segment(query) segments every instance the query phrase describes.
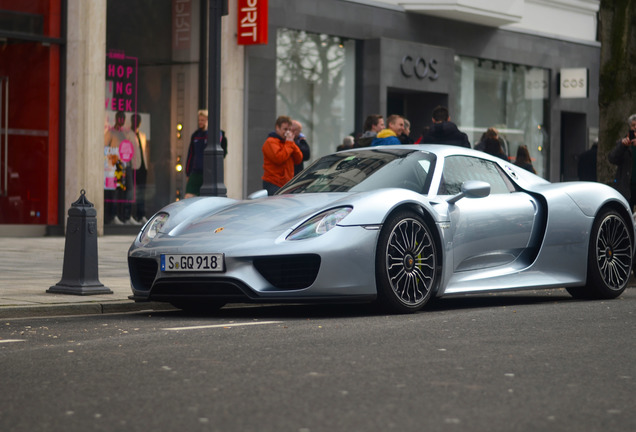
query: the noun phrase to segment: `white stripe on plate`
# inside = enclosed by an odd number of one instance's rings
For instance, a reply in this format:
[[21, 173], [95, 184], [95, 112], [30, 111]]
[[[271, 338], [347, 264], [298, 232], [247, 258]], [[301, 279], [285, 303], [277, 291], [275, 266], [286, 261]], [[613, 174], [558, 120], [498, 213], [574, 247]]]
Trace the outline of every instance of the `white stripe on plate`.
[[9, 339], [5, 340], [0, 340], [0, 343], [9, 343], [20, 342], [24, 342], [27, 340], [16, 340]]

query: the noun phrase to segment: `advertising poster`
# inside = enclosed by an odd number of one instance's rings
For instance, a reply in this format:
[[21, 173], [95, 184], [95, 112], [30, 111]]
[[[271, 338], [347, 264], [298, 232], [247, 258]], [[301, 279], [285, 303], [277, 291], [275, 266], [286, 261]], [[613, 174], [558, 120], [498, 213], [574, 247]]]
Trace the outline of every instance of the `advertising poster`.
[[126, 56], [123, 52], [111, 51], [107, 54], [106, 63], [106, 97], [105, 101], [106, 113], [104, 129], [104, 185], [106, 202], [135, 202], [134, 192], [135, 186], [133, 171], [138, 168], [140, 158], [137, 140], [130, 121], [132, 115], [137, 113], [137, 85], [138, 63], [137, 58]]

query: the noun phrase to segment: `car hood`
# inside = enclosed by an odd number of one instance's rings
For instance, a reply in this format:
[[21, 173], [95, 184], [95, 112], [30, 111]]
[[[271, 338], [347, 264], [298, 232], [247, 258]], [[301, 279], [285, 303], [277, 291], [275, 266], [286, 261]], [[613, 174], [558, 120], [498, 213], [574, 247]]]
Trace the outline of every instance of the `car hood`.
[[168, 213], [170, 217], [159, 234], [146, 244], [136, 241], [133, 247], [141, 247], [149, 253], [171, 250], [176, 254], [186, 250], [190, 253], [207, 250], [214, 244], [214, 249], [234, 253], [256, 250], [268, 251], [271, 246], [285, 241], [286, 237], [295, 229], [310, 218], [323, 211], [339, 207], [350, 206], [354, 210], [337, 225], [344, 227], [361, 226], [380, 226], [392, 209], [401, 204], [408, 203], [419, 205], [429, 205], [421, 195], [405, 189], [380, 189], [375, 191], [278, 195], [261, 199], [240, 201], [219, 197], [192, 198], [174, 203], [161, 210], [161, 213]]
[[[212, 236], [223, 237], [230, 235], [235, 239], [239, 237], [250, 238], [257, 236], [277, 236], [292, 230], [309, 218], [321, 211], [344, 205], [350, 195], [345, 193], [322, 193], [318, 194], [281, 195], [255, 200], [237, 201], [222, 208], [211, 211], [194, 214], [187, 218], [177, 225], [170, 228], [167, 234], [172, 237], [187, 238], [199, 238]], [[182, 210], [187, 212], [187, 208]]]

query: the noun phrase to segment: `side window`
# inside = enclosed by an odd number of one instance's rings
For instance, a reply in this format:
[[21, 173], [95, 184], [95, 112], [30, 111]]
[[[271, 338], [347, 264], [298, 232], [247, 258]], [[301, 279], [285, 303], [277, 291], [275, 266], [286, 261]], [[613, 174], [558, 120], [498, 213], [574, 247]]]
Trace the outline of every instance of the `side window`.
[[497, 165], [492, 162], [478, 158], [463, 156], [453, 156], [445, 158], [442, 178], [438, 192], [439, 195], [454, 195], [460, 193], [462, 183], [468, 180], [478, 180], [488, 182], [491, 186], [491, 194], [507, 194], [514, 190], [512, 185], [506, 181]]

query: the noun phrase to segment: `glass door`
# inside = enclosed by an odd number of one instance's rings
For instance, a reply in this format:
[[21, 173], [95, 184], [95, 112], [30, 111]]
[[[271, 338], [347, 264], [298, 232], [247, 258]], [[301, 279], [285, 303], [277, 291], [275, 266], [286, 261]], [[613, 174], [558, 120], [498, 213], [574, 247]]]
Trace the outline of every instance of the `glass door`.
[[58, 210], [59, 170], [60, 86], [61, 0], [48, 0], [30, 1], [0, 0], [0, 225], [57, 225], [59, 217]]
[[[57, 154], [51, 154], [51, 139], [49, 103], [50, 99], [49, 90], [50, 48], [36, 42], [14, 42], [2, 47], [0, 66], [1, 103], [0, 180], [1, 185], [0, 206], [0, 224], [50, 224], [49, 211], [50, 198], [48, 186], [51, 177], [57, 177], [57, 172], [51, 173], [49, 163], [50, 157], [57, 161]], [[53, 188], [57, 190], [57, 182]]]

